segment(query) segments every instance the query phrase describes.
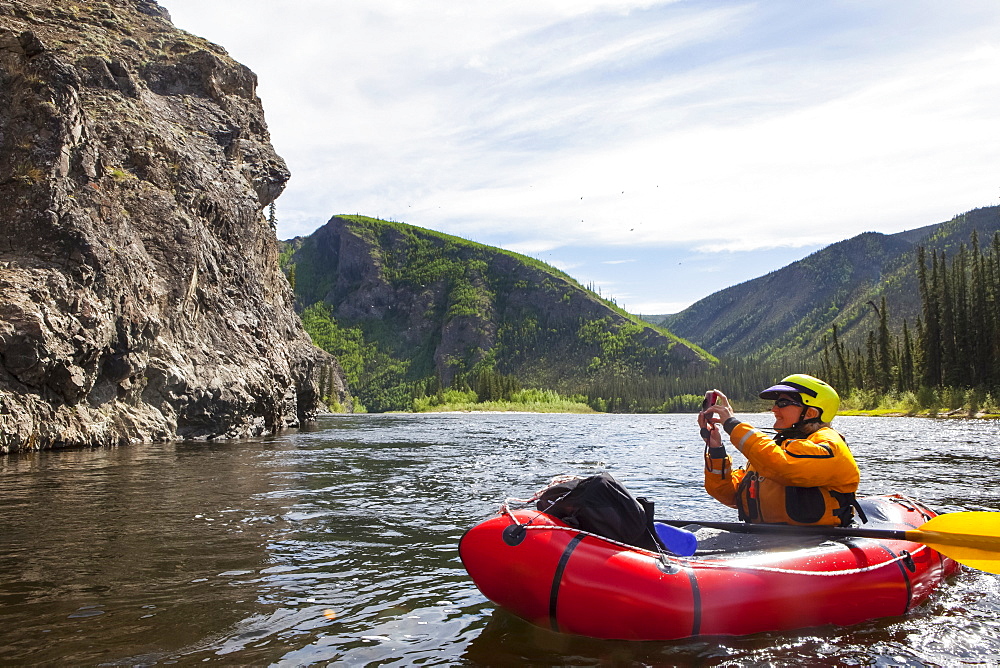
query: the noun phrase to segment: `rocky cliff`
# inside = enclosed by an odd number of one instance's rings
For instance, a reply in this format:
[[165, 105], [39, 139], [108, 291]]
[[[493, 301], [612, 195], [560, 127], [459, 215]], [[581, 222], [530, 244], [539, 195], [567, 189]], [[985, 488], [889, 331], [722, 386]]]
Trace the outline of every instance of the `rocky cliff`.
[[280, 194], [290, 174], [271, 146], [253, 74], [219, 47], [174, 28], [166, 11], [151, 0], [72, 1], [68, 0], [0, 0], [0, 451], [113, 444], [158, 439], [239, 437], [271, 433], [310, 418], [319, 408], [316, 380], [333, 372], [338, 401], [345, 401], [343, 379], [333, 358], [312, 346], [292, 308], [293, 296], [277, 262], [277, 241], [261, 211]]

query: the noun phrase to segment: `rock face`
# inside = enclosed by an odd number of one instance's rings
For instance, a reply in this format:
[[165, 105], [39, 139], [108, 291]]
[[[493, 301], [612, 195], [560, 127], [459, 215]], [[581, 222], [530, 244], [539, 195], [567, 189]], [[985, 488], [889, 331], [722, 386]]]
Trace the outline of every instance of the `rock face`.
[[0, 451], [109, 444], [177, 438], [241, 437], [271, 433], [311, 418], [320, 407], [316, 379], [336, 375], [337, 401], [347, 402], [337, 361], [312, 345], [293, 311], [293, 295], [278, 265], [277, 242], [262, 210], [280, 194], [290, 174], [271, 146], [253, 74], [218, 47], [172, 27], [167, 12], [152, 1], [0, 0]]

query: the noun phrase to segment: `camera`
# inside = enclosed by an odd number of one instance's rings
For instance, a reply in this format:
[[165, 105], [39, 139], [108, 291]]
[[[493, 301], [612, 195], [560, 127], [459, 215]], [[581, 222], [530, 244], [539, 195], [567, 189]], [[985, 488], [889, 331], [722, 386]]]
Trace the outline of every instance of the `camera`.
[[709, 407], [716, 404], [719, 395], [715, 391], [711, 391], [707, 393], [702, 405], [702, 411], [706, 410]]

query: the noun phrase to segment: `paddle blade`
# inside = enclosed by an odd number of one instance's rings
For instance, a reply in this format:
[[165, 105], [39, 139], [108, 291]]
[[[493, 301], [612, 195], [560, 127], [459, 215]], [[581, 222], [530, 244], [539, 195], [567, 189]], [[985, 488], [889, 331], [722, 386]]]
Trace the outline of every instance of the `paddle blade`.
[[938, 515], [922, 525], [917, 531], [911, 532], [916, 540], [929, 546], [946, 556], [965, 565], [987, 572], [1000, 574], [1000, 512], [958, 512]]

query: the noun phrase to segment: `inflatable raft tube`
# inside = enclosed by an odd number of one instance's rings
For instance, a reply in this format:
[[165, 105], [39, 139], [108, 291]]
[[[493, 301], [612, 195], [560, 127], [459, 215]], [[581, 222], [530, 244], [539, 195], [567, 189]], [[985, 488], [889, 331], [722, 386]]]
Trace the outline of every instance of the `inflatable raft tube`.
[[[698, 553], [689, 558], [666, 556], [618, 543], [569, 527], [557, 519], [536, 510], [506, 510], [467, 531], [458, 545], [462, 562], [477, 587], [491, 601], [531, 623], [559, 632], [606, 639], [662, 640], [711, 635], [741, 635], [829, 625], [850, 625], [877, 618], [902, 615], [925, 600], [944, 579], [961, 568], [956, 562], [919, 543], [903, 540], [745, 535], [700, 529]], [[918, 502], [896, 495], [861, 499], [869, 520], [865, 528], [913, 530], [936, 514]]]

